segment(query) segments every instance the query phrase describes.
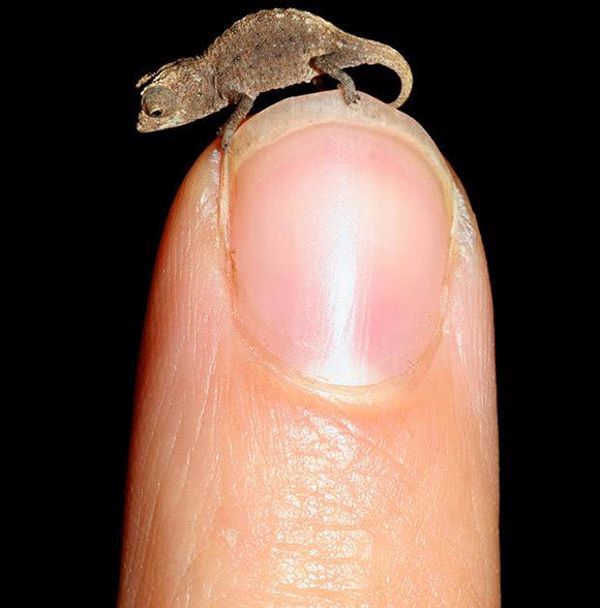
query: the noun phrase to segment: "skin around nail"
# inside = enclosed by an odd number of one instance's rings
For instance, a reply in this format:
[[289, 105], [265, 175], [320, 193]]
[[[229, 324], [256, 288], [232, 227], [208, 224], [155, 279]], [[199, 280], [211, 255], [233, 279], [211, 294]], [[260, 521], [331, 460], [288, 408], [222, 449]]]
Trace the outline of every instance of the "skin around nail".
[[[362, 93], [360, 112], [349, 109], [337, 91], [284, 100], [243, 124], [225, 156], [215, 142], [198, 160], [180, 190], [166, 226], [155, 273], [140, 364], [127, 503], [120, 608], [157, 606], [278, 607], [499, 606], [498, 485], [493, 336], [490, 293], [482, 244], [465, 194], [432, 141], [413, 120]], [[339, 371], [314, 345], [340, 348], [339, 343], [318, 341], [327, 322], [336, 326], [336, 311], [307, 310], [319, 297], [322, 306], [348, 298], [357, 309], [371, 310], [368, 291], [405, 314], [397, 286], [420, 279], [412, 273], [426, 256], [409, 225], [437, 244], [425, 268], [443, 287], [420, 292], [419, 301], [438, 313], [437, 329], [419, 339], [417, 369], [406, 373], [399, 358], [387, 369], [382, 351], [399, 357], [407, 334], [390, 332], [394, 346], [363, 346], [353, 332], [347, 348], [359, 362]], [[286, 352], [278, 328], [286, 308], [296, 320], [292, 332], [308, 331], [310, 339]], [[354, 249], [352, 272], [357, 285], [347, 289], [335, 284], [334, 266], [347, 263], [344, 248]], [[278, 264], [296, 274], [298, 282], [277, 293]], [[345, 314], [351, 326], [378, 334], [377, 320]], [[306, 230], [303, 248], [293, 230]], [[254, 251], [247, 222], [255, 222]], [[294, 158], [294, 149], [307, 151], [305, 160]], [[385, 324], [402, 323], [389, 312]], [[277, 233], [270, 222], [274, 217], [283, 229]], [[300, 217], [297, 225], [285, 214], [293, 212]], [[338, 213], [321, 208], [331, 202]], [[415, 255], [406, 266], [403, 255]], [[361, 280], [368, 288], [359, 295]], [[273, 302], [265, 295], [274, 288]]]

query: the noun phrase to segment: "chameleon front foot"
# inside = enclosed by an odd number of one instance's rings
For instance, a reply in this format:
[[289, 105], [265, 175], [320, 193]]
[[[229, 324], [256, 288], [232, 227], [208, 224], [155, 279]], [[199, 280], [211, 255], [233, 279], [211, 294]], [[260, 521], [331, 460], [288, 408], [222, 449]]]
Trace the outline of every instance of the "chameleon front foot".
[[217, 131], [217, 137], [221, 137], [221, 148], [224, 150], [228, 148], [231, 143], [236, 127], [230, 125], [230, 120], [229, 120], [221, 126]]
[[221, 145], [223, 149], [227, 149], [231, 143], [235, 132], [241, 123], [250, 111], [255, 100], [255, 99], [245, 94], [236, 94], [232, 96], [232, 101], [236, 103], [234, 111], [224, 125], [219, 129], [218, 133], [221, 137]]

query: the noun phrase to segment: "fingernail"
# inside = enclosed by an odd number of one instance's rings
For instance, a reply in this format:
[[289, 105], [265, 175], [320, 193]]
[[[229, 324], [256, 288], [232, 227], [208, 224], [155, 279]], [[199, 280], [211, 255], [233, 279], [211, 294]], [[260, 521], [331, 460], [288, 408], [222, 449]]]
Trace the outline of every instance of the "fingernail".
[[230, 207], [230, 235], [234, 261], [238, 315], [252, 336], [278, 358], [304, 375], [341, 385], [367, 385], [409, 372], [418, 362], [431, 343], [440, 324], [442, 291], [448, 255], [450, 224], [441, 181], [424, 155], [410, 141], [361, 125], [326, 123], [297, 130], [257, 150], [239, 165], [233, 179]]

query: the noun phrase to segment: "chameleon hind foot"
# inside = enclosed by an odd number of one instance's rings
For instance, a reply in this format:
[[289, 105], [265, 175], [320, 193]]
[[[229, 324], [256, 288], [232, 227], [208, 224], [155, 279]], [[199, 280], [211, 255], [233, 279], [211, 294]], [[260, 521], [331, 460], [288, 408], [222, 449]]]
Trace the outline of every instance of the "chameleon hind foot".
[[345, 102], [350, 105], [358, 102], [360, 98], [353, 80], [346, 72], [338, 66], [343, 63], [343, 56], [335, 52], [329, 54], [311, 58], [311, 66], [320, 72], [329, 76], [338, 81], [340, 90], [341, 89]]

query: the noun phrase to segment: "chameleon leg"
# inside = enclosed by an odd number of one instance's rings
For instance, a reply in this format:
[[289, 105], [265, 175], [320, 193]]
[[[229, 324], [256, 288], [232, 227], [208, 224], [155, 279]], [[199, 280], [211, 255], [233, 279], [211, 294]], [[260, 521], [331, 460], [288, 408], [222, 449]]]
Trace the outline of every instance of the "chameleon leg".
[[321, 72], [330, 76], [339, 82], [339, 86], [341, 89], [346, 103], [351, 104], [356, 103], [359, 99], [359, 95], [356, 89], [354, 82], [350, 76], [339, 67], [345, 63], [347, 58], [338, 53], [334, 52], [332, 53], [312, 58], [310, 63], [312, 67]]
[[225, 149], [229, 146], [235, 132], [244, 118], [247, 116], [251, 109], [255, 99], [245, 94], [237, 94], [231, 96], [231, 99], [236, 105], [234, 110], [226, 122], [219, 131], [222, 138], [222, 148]]

